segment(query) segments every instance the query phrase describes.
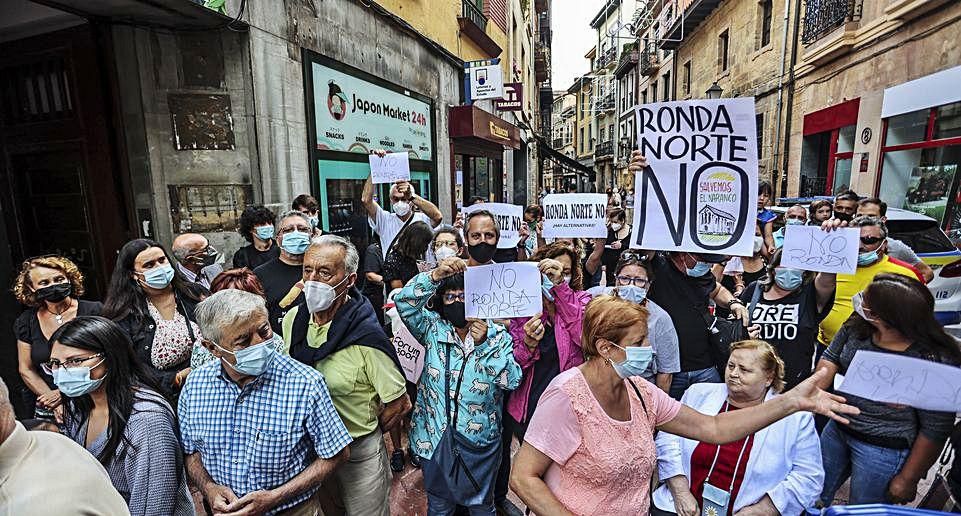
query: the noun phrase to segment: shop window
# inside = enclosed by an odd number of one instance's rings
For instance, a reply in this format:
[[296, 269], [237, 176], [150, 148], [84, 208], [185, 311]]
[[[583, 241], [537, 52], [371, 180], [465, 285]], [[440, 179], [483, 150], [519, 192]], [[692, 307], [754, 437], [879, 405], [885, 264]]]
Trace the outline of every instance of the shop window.
[[853, 163], [853, 140], [856, 127], [853, 124], [833, 130], [821, 132], [805, 136], [802, 143], [800, 196], [835, 195], [850, 189]]
[[840, 128], [837, 141], [837, 147], [836, 152], [840, 153], [853, 152], [854, 148], [854, 142], [856, 126], [854, 125], [850, 125], [845, 127]]
[[896, 116], [888, 119], [885, 145], [890, 146], [919, 142], [925, 139], [930, 110], [926, 109]]
[[937, 109], [933, 139], [939, 139], [961, 137], [961, 102], [954, 103], [942, 106]]
[[890, 206], [899, 207], [925, 214], [935, 219], [943, 226], [949, 226], [955, 203], [950, 201], [957, 197], [958, 169], [961, 164], [961, 145], [947, 146], [893, 151], [884, 153], [880, 190], [879, 194]]

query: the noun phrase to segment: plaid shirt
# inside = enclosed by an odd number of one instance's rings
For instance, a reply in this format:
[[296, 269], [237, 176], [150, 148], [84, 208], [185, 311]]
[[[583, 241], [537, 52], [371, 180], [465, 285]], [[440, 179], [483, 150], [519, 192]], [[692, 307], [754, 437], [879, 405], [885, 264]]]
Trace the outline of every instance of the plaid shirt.
[[[253, 491], [275, 488], [287, 482], [300, 473], [318, 457], [330, 459], [350, 443], [351, 438], [332, 404], [323, 376], [315, 370], [276, 352], [265, 372], [242, 388], [232, 381], [223, 370], [219, 360], [205, 365], [190, 374], [180, 396], [178, 408], [182, 443], [185, 454], [200, 453], [204, 466], [215, 483], [229, 487], [239, 498]], [[274, 508], [278, 511], [299, 504], [311, 496], [316, 489], [312, 489]]]

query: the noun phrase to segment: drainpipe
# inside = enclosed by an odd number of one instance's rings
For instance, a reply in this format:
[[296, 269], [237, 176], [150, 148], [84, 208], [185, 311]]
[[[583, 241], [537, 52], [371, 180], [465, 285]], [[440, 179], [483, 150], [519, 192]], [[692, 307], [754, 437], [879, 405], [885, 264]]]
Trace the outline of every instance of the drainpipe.
[[[794, 74], [797, 61], [800, 29], [800, 16], [801, 0], [796, 0], [795, 7], [795, 17], [793, 27], [791, 61], [788, 83], [787, 105], [789, 109], [793, 108], [793, 104], [795, 88], [795, 79]], [[785, 142], [784, 155], [782, 169], [781, 186], [780, 190], [782, 193], [786, 192], [788, 180], [787, 174], [790, 155], [790, 146], [788, 145], [790, 136], [793, 117], [788, 116], [785, 126]]]
[[[776, 134], [774, 142], [774, 153], [772, 162], [776, 168], [779, 161], [781, 138], [781, 128], [783, 97], [783, 81], [785, 70], [785, 61], [787, 49], [788, 35], [790, 16], [790, 0], [785, 0], [785, 5], [783, 21], [783, 26], [782, 45], [778, 78], [778, 93], [776, 105]], [[784, 193], [782, 188], [781, 195]]]

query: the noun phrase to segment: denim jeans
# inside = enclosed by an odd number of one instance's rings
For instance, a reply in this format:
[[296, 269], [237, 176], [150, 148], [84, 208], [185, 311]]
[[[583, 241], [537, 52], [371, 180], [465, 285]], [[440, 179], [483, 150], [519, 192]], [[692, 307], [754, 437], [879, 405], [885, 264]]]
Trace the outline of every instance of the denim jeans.
[[[458, 506], [458, 501], [453, 499], [453, 495], [448, 488], [446, 477], [434, 461], [422, 458], [421, 463], [427, 500], [427, 514], [434, 516], [450, 516], [454, 514]], [[467, 506], [470, 516], [495, 516], [496, 512], [494, 506], [492, 489], [490, 499], [484, 501], [485, 503]]]
[[849, 505], [886, 503], [886, 493], [889, 482], [902, 469], [910, 450], [887, 448], [866, 443], [847, 434], [838, 428], [838, 423], [832, 420], [826, 426], [821, 436], [821, 447], [823, 467], [825, 474], [823, 488], [820, 498], [822, 505], [827, 506], [831, 504], [837, 490], [849, 477], [851, 478]]
[[669, 391], [669, 395], [676, 400], [680, 400], [684, 393], [690, 385], [698, 383], [720, 383], [723, 381], [716, 368], [710, 367], [705, 369], [674, 373]]

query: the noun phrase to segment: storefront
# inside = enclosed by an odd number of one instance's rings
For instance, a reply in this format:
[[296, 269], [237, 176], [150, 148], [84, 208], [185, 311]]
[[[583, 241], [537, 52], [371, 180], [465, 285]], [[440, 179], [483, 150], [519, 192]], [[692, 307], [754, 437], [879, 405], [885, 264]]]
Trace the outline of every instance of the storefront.
[[[437, 199], [435, 152], [436, 128], [431, 99], [352, 67], [305, 49], [303, 53], [307, 98], [311, 190], [321, 205], [320, 222], [324, 231], [350, 238], [359, 249], [365, 248], [369, 238], [367, 215], [361, 203], [363, 186], [370, 172], [368, 154], [374, 149], [409, 153], [412, 182], [420, 195], [433, 200]], [[383, 184], [375, 189], [375, 200], [387, 209], [389, 185]]]
[[860, 99], [854, 99], [807, 114], [803, 118], [803, 138], [802, 142], [799, 196], [836, 195], [851, 188], [856, 126], [857, 128]]
[[506, 175], [503, 159], [505, 147], [516, 151], [521, 148], [520, 131], [516, 126], [490, 113], [472, 105], [451, 107], [449, 113], [449, 134], [451, 143], [452, 167], [452, 184], [459, 186], [460, 195], [452, 195], [452, 204], [461, 205], [473, 197], [481, 197], [491, 202], [503, 202]]

